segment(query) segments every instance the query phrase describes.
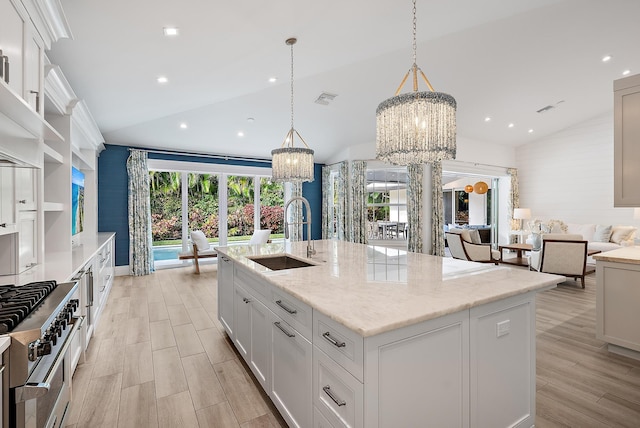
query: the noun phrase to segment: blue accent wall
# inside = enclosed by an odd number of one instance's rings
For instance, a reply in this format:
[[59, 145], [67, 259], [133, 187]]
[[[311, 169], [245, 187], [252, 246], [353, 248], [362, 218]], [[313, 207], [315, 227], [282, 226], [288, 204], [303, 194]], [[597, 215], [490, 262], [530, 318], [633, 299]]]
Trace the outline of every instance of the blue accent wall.
[[[128, 180], [126, 166], [130, 147], [106, 144], [98, 159], [98, 231], [116, 232], [115, 246], [116, 250], [115, 266], [129, 265], [128, 202]], [[312, 239], [321, 239], [322, 215], [322, 165], [316, 163], [314, 167], [315, 182], [303, 183], [303, 196], [308, 199], [312, 212]], [[169, 154], [149, 153], [149, 158], [204, 163], [265, 167], [270, 167], [269, 163], [248, 160], [222, 159], [216, 159], [194, 155]]]

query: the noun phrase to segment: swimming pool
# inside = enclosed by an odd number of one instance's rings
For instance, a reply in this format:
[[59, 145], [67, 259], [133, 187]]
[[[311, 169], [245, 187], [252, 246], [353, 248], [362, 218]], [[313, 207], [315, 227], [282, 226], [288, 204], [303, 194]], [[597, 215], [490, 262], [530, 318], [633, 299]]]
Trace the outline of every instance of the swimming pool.
[[178, 255], [182, 250], [181, 246], [160, 246], [158, 247], [153, 247], [153, 257], [154, 261], [178, 260]]

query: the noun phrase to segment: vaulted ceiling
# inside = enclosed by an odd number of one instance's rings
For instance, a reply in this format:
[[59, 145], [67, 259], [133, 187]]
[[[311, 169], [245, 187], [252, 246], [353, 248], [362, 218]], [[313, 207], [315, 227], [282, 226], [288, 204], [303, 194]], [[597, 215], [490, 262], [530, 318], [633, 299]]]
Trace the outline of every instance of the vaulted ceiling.
[[[58, 41], [48, 54], [50, 61], [60, 66], [79, 97], [85, 100], [108, 143], [184, 151], [270, 158], [270, 150], [280, 146], [290, 125], [290, 51], [284, 40], [295, 36], [295, 126], [321, 162], [350, 145], [375, 144], [375, 109], [380, 102], [392, 96], [411, 63], [412, 3], [408, 0], [245, 1], [61, 0], [74, 37]], [[612, 82], [628, 69], [633, 74], [640, 72], [640, 57], [638, 53], [640, 2], [636, 0], [417, 0], [418, 63], [437, 90], [453, 95], [458, 103], [458, 135], [476, 140], [511, 145], [524, 144], [612, 110]], [[313, 102], [324, 92], [338, 95], [327, 106]], [[164, 37], [163, 27], [177, 26], [179, 36]], [[168, 83], [158, 84], [157, 77], [166, 76]], [[606, 55], [613, 56], [607, 63], [600, 60]]]

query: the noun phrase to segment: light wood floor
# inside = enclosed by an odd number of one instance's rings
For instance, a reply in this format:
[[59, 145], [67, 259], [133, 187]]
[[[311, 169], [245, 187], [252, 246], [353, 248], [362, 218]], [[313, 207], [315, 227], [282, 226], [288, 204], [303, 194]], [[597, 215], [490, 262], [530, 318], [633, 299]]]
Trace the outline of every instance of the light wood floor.
[[[86, 363], [78, 366], [73, 382], [73, 400], [66, 423], [73, 427], [216, 427], [270, 428], [286, 426], [279, 415], [230, 344], [216, 318], [216, 265], [204, 265], [200, 276], [195, 275], [192, 268], [162, 270], [145, 277], [117, 277], [98, 330], [90, 345]], [[584, 290], [571, 280], [555, 289], [540, 294], [537, 301], [537, 427], [640, 427], [640, 362], [608, 353], [605, 344], [595, 338], [595, 275], [589, 275]]]
[[192, 268], [165, 269], [144, 277], [116, 277], [105, 311], [88, 350], [86, 362], [78, 366], [73, 378], [72, 402], [65, 424], [74, 427], [126, 427], [139, 428], [154, 427], [277, 428], [287, 426], [232, 347], [216, 317], [216, 294], [217, 274], [216, 265], [201, 265], [201, 275], [195, 275]]

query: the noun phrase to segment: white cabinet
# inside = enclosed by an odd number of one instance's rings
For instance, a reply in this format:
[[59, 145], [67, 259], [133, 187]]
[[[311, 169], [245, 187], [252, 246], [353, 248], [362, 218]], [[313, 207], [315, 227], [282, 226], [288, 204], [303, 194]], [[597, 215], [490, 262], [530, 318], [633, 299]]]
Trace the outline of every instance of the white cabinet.
[[[3, 75], [1, 80], [8, 85], [15, 94], [21, 96], [23, 91], [23, 37], [26, 18], [26, 12], [20, 2], [16, 0], [5, 0], [0, 3], [0, 49], [2, 52], [0, 56], [4, 57], [5, 66]], [[7, 68], [7, 63], [8, 61], [9, 77], [8, 80], [6, 74]]]
[[609, 343], [609, 350], [638, 359], [640, 359], [640, 331], [638, 327], [640, 323], [640, 313], [638, 309], [640, 301], [640, 264], [597, 260], [596, 266], [596, 337]]
[[271, 382], [271, 356], [270, 319], [271, 315], [267, 307], [240, 286], [236, 284], [234, 292], [234, 344], [244, 359], [265, 391], [269, 390]]
[[310, 427], [312, 423], [312, 344], [296, 330], [274, 313], [270, 324], [272, 341], [272, 386], [269, 395], [275, 405], [290, 427]]
[[19, 249], [19, 272], [23, 271], [37, 264], [38, 238], [37, 230], [38, 231], [37, 211], [23, 211], [18, 214]]
[[13, 168], [0, 168], [0, 224], [10, 225], [15, 223], [15, 204], [14, 173]]
[[44, 70], [43, 62], [44, 58], [43, 42], [33, 27], [27, 26], [25, 31], [24, 52], [24, 83], [23, 98], [31, 107], [35, 111], [43, 115], [43, 92], [42, 90], [44, 82], [43, 76]]
[[15, 180], [15, 197], [18, 211], [33, 211], [37, 209], [37, 176], [38, 170], [33, 168], [14, 168]]
[[638, 165], [640, 161], [640, 118], [640, 74], [614, 81], [614, 207], [640, 207], [640, 188], [637, 184], [640, 180], [640, 169]]
[[218, 309], [218, 317], [229, 336], [234, 339], [233, 325], [234, 311], [234, 265], [230, 258], [220, 254], [218, 258], [218, 297], [217, 301]]

